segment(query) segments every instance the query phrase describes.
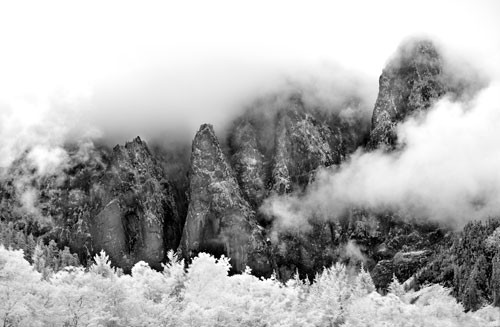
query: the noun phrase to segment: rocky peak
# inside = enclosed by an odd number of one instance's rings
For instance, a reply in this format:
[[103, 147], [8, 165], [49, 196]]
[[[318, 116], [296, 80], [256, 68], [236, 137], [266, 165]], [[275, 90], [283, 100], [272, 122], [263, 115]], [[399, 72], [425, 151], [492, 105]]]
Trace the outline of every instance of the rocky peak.
[[319, 167], [324, 166], [329, 166], [335, 163], [340, 163], [341, 153], [340, 149], [342, 140], [342, 135], [338, 135], [324, 122], [317, 119], [313, 113], [305, 109], [303, 103], [297, 96], [293, 96], [290, 101], [290, 105], [278, 112], [277, 122], [275, 132], [275, 142], [274, 163], [272, 175], [273, 184], [272, 189], [276, 192], [280, 194], [288, 192], [293, 189], [293, 185], [298, 186], [304, 186], [309, 183], [312, 177], [311, 173]]
[[[198, 169], [204, 172], [214, 172], [218, 178], [223, 179], [232, 178], [231, 169], [220, 146], [219, 142], [216, 136], [212, 125], [208, 124], [202, 124], [194, 139], [192, 147], [191, 162], [191, 169]], [[196, 173], [199, 171], [195, 171], [192, 173]]]
[[124, 148], [128, 150], [130, 154], [131, 153], [137, 153], [137, 154], [141, 153], [145, 155], [151, 155], [151, 154], [147, 145], [145, 141], [143, 141], [138, 135], [137, 137], [133, 139], [134, 140], [130, 142], [126, 142]]
[[190, 201], [182, 238], [180, 248], [184, 256], [189, 257], [201, 251], [209, 252], [218, 255], [223, 254], [231, 258], [231, 263], [235, 271], [243, 271], [247, 265], [258, 271], [268, 270], [269, 266], [262, 229], [255, 221], [255, 215], [249, 204], [244, 198], [229, 163], [221, 149], [220, 145], [211, 125], [205, 124], [200, 127], [193, 141], [191, 158], [190, 179]]
[[395, 56], [387, 65], [379, 79], [379, 93], [375, 105], [372, 118], [372, 126], [370, 136], [369, 148], [383, 147], [389, 149], [394, 148], [397, 141], [396, 128], [397, 124], [410, 116], [426, 110], [437, 100], [444, 95], [447, 91], [443, 76], [443, 59], [434, 44], [428, 40], [413, 40], [402, 45]]
[[332, 128], [325, 112], [306, 107], [300, 93], [293, 93], [286, 96], [282, 95], [270, 98], [267, 102], [263, 100], [254, 107], [249, 108], [246, 113], [235, 121], [230, 132], [229, 143], [232, 155], [231, 160], [239, 183], [246, 199], [256, 208], [270, 192], [282, 194], [303, 188], [311, 181], [317, 168], [339, 163], [344, 154], [343, 133], [340, 128]]
[[264, 156], [259, 149], [257, 139], [257, 133], [253, 125], [246, 119], [241, 119], [236, 125], [229, 141], [232, 149], [235, 149], [232, 159], [233, 166], [240, 186], [245, 197], [252, 206], [256, 208], [261, 204], [266, 194], [265, 182], [266, 178]]
[[148, 171], [158, 177], [162, 174], [160, 166], [155, 158], [150, 151], [145, 141], [142, 140], [138, 135], [132, 142], [126, 142], [125, 146], [120, 145], [116, 145], [113, 150], [112, 159], [113, 164], [120, 166], [121, 165], [128, 165], [144, 172]]
[[128, 270], [134, 263], [140, 260], [144, 260], [154, 267], [160, 267], [160, 263], [164, 260], [166, 249], [175, 249], [180, 241], [181, 231], [181, 219], [178, 214], [172, 188], [166, 178], [162, 168], [150, 151], [146, 143], [138, 137], [131, 142], [127, 142], [124, 146], [116, 146], [113, 150], [110, 165], [102, 179], [92, 190], [98, 193], [96, 197], [102, 199], [102, 208], [95, 216], [91, 225], [93, 229], [93, 247], [98, 251], [102, 248], [107, 252], [116, 264]]

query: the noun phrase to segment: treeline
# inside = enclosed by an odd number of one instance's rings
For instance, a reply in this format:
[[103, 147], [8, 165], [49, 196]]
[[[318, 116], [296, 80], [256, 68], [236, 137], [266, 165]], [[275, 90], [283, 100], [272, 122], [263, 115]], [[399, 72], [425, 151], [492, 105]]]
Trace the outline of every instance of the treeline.
[[4, 222], [0, 221], [0, 243], [6, 247], [15, 250], [22, 250], [24, 254], [24, 258], [39, 272], [46, 278], [53, 273], [69, 266], [81, 266], [77, 255], [70, 252], [70, 248], [66, 247], [60, 249], [54, 239], [45, 244], [43, 238], [39, 237], [34, 237], [33, 234], [27, 234], [25, 230], [21, 228], [17, 228], [13, 222]]
[[428, 282], [438, 283], [453, 289], [453, 294], [464, 306], [466, 310], [476, 310], [487, 304], [491, 303], [496, 306], [500, 306], [500, 222], [497, 218], [484, 222], [469, 222], [460, 233], [455, 234], [452, 246], [447, 249], [442, 249], [435, 260], [417, 276], [418, 284], [424, 284]]
[[228, 259], [223, 257], [219, 259], [203, 253], [194, 258], [188, 267], [170, 251], [169, 258], [162, 271], [155, 271], [142, 261], [134, 266], [129, 276], [112, 267], [105, 252], [95, 256], [95, 262], [87, 268], [70, 266], [49, 274], [45, 278], [25, 258], [22, 250], [9, 250], [0, 245], [0, 323], [4, 326], [205, 326], [438, 326], [497, 326], [500, 318], [500, 309], [488, 305], [475, 312], [464, 312], [464, 308], [450, 294], [449, 290], [439, 285], [430, 285], [418, 291], [405, 291], [402, 285], [395, 279], [389, 288], [389, 293], [383, 296], [376, 292], [370, 276], [364, 269], [355, 273], [339, 263], [326, 269], [311, 282], [300, 280], [297, 276], [284, 284], [273, 277], [266, 279], [252, 276], [250, 270], [238, 275], [229, 275], [230, 264]]

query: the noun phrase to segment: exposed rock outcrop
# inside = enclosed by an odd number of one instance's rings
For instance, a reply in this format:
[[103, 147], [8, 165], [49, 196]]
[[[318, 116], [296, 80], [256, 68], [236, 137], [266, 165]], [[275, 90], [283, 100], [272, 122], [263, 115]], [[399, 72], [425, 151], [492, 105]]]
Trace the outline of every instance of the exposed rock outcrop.
[[123, 146], [117, 146], [113, 149], [111, 163], [102, 179], [94, 189], [103, 200], [104, 208], [92, 218], [92, 242], [94, 250], [104, 249], [118, 266], [128, 269], [139, 260], [144, 260], [154, 267], [160, 268], [165, 256], [165, 249], [176, 249], [181, 235], [181, 219], [178, 214], [171, 185], [165, 178], [163, 170], [149, 150], [147, 146], [139, 137]]
[[[232, 154], [231, 160], [240, 186], [252, 207], [258, 210], [262, 200], [272, 195], [281, 195], [294, 191], [301, 191], [313, 180], [317, 169], [339, 163], [345, 154], [342, 130], [337, 126], [332, 126], [326, 118], [338, 114], [337, 112], [321, 112], [313, 108], [307, 108], [303, 102], [300, 94], [293, 93], [259, 108], [252, 108], [235, 123], [230, 133], [229, 143]], [[280, 277], [284, 279], [290, 277], [298, 270], [303, 275], [312, 275], [322, 267], [331, 264], [335, 257], [335, 245], [331, 242], [335, 236], [330, 223], [318, 221], [311, 217], [311, 229], [301, 230], [304, 226], [292, 226], [288, 229], [273, 228], [272, 217], [268, 217], [263, 213], [258, 211], [259, 222], [272, 231], [269, 236], [270, 246], [274, 268]], [[343, 122], [337, 117], [338, 126]]]
[[342, 135], [333, 131], [325, 122], [321, 122], [305, 109], [300, 97], [292, 96], [289, 101], [288, 106], [281, 109], [277, 115], [277, 122], [275, 130], [275, 145], [271, 177], [272, 183], [271, 190], [279, 194], [283, 194], [307, 185], [313, 179], [313, 172], [319, 167], [325, 167], [335, 164], [339, 164], [342, 156], [341, 146], [342, 142]]
[[[178, 213], [171, 185], [165, 178], [162, 167], [139, 137], [123, 146], [116, 146], [111, 152], [107, 148], [81, 145], [67, 150], [68, 160], [55, 174], [40, 177], [27, 159], [21, 159], [13, 175], [24, 177], [24, 183], [9, 187], [6, 194], [2, 196], [2, 201], [10, 201], [9, 207], [17, 209], [1, 217], [8, 220], [23, 220], [27, 222], [26, 231], [47, 239], [57, 239], [59, 246], [69, 246], [71, 250], [79, 255], [81, 262], [85, 262], [102, 249], [108, 253], [113, 263], [127, 271], [138, 261], [143, 260], [160, 269], [167, 249], [176, 249], [181, 238], [182, 220]], [[26, 217], [26, 210], [22, 205], [23, 194], [33, 191], [32, 206], [39, 211]]]
[[[262, 200], [270, 194], [282, 194], [303, 189], [314, 177], [314, 173], [318, 167], [325, 167], [339, 163], [346, 153], [343, 136], [345, 131], [336, 125], [346, 124], [336, 117], [335, 127], [328, 118], [339, 115], [333, 111], [329, 113], [306, 107], [303, 102], [300, 94], [293, 93], [284, 99], [276, 100], [269, 100], [270, 104], [261, 108], [252, 108], [236, 121], [230, 132], [229, 144], [232, 151], [231, 161], [244, 194], [251, 204], [256, 207], [261, 204]], [[343, 126], [346, 130], [350, 127]]]
[[442, 57], [432, 42], [427, 40], [418, 40], [403, 44], [394, 58], [385, 67], [379, 80], [379, 91], [373, 113], [369, 145], [371, 149], [382, 147], [388, 149], [393, 149], [397, 142], [396, 125], [405, 119], [429, 108], [434, 102], [445, 94], [449, 88], [445, 83], [443, 72], [443, 61]]
[[420, 251], [404, 252], [398, 252], [392, 259], [379, 261], [374, 268], [371, 273], [374, 283], [377, 288], [385, 290], [392, 280], [394, 275], [399, 279], [397, 280], [405, 281], [427, 264], [431, 258], [433, 252], [429, 250], [418, 250]]
[[248, 119], [243, 119], [235, 125], [232, 136], [229, 141], [231, 148], [236, 149], [232, 157], [232, 163], [241, 189], [245, 197], [251, 205], [255, 208], [261, 205], [263, 200], [267, 196], [266, 183], [266, 178], [264, 156], [258, 147], [257, 134], [255, 128]]
[[[416, 284], [428, 281], [436, 281], [455, 288], [456, 295], [465, 301], [475, 275], [484, 275], [493, 280], [500, 270], [500, 254], [482, 248], [482, 238], [460, 239], [449, 251], [451, 238], [436, 226], [391, 212], [371, 212], [362, 208], [351, 208], [334, 220], [328, 221], [311, 216], [300, 220], [301, 225], [280, 226], [258, 208], [271, 196], [281, 196], [291, 192], [299, 194], [312, 182], [318, 169], [339, 164], [360, 146], [388, 151], [395, 150], [397, 144], [397, 125], [407, 118], [424, 114], [432, 105], [446, 94], [460, 94], [474, 89], [468, 81], [449, 75], [444, 58], [430, 40], [419, 40], [405, 43], [383, 71], [379, 81], [379, 92], [373, 112], [371, 130], [368, 125], [369, 115], [361, 109], [359, 99], [351, 99], [335, 108], [317, 108], [298, 92], [279, 94], [264, 98], [235, 120], [228, 134], [228, 158], [224, 152], [226, 144], [220, 144], [211, 125], [202, 125], [192, 142], [191, 157], [188, 164], [189, 150], [164, 155], [161, 163], [140, 138], [113, 149], [91, 147], [82, 153], [77, 149], [66, 149], [69, 157], [61, 173], [39, 178], [31, 166], [23, 164], [26, 158], [21, 158], [10, 173], [14, 177], [0, 182], [0, 220], [26, 221], [15, 227], [48, 239], [55, 238], [62, 247], [66, 245], [79, 254], [82, 263], [103, 248], [110, 256], [113, 264], [129, 270], [135, 262], [142, 260], [159, 269], [168, 249], [178, 249], [186, 259], [202, 251], [230, 257], [234, 272], [241, 272], [249, 265], [257, 275], [269, 275], [274, 269], [284, 281], [298, 271], [302, 277], [313, 277], [315, 273], [337, 261], [358, 265], [362, 262], [370, 269], [376, 286], [384, 290], [395, 275], [402, 281], [412, 276]], [[32, 189], [38, 192], [34, 205], [39, 212], [22, 212], [20, 200], [25, 196], [29, 201]], [[475, 286], [485, 301], [491, 301], [486, 282]], [[500, 303], [500, 287], [496, 287], [491, 296]], [[474, 263], [475, 257], [484, 257], [485, 265]], [[173, 157], [173, 165], [164, 165]], [[448, 259], [438, 253], [448, 253]], [[45, 224], [45, 218], [54, 224]]]
[[212, 126], [206, 124], [201, 126], [194, 139], [192, 147], [190, 178], [190, 200], [189, 207], [180, 247], [185, 257], [189, 257], [203, 251], [215, 254], [223, 254], [231, 258], [231, 263], [235, 271], [243, 271], [248, 265], [258, 273], [267, 273], [270, 268], [262, 227], [257, 224], [253, 210], [243, 196], [233, 172], [222, 150], [216, 137]]
[[[394, 150], [397, 145], [397, 125], [410, 117], [423, 114], [438, 100], [448, 92], [454, 92], [456, 86], [452, 84], [458, 79], [449, 76], [445, 70], [445, 60], [432, 41], [423, 39], [409, 40], [401, 45], [394, 57], [385, 67], [379, 79], [379, 91], [373, 112], [371, 130], [368, 145], [369, 150], [382, 149], [386, 151]], [[384, 255], [371, 272], [376, 287], [384, 290], [392, 280], [393, 275], [403, 281], [409, 278], [425, 265], [434, 254], [435, 244], [439, 243], [441, 239], [432, 239], [432, 233], [422, 234], [411, 230], [404, 234], [399, 231], [390, 230], [383, 248]], [[386, 241], [393, 252], [398, 251], [394, 256], [386, 256]], [[421, 223], [414, 222], [415, 230]]]

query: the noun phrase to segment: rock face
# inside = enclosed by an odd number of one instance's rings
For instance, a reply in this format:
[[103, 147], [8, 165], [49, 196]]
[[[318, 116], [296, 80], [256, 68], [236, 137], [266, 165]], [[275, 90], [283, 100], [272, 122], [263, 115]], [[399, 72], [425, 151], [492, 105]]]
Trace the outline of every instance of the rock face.
[[91, 228], [93, 248], [97, 250], [101, 248], [105, 250], [116, 264], [127, 269], [140, 260], [144, 260], [154, 267], [161, 267], [160, 263], [165, 259], [165, 249], [175, 249], [180, 239], [182, 226], [181, 219], [178, 215], [171, 185], [166, 179], [160, 165], [153, 156], [146, 145], [139, 137], [123, 146], [117, 146], [113, 149], [111, 163], [101, 181], [95, 189], [103, 200], [104, 208], [92, 218]]
[[300, 98], [294, 95], [290, 100], [289, 105], [278, 112], [275, 134], [275, 148], [272, 172], [272, 190], [279, 194], [287, 193], [293, 189], [307, 185], [313, 177], [311, 173], [319, 167], [325, 167], [335, 164], [339, 164], [341, 156], [342, 135], [333, 131], [327, 124], [316, 119], [312, 113], [307, 112]]
[[399, 252], [390, 260], [382, 260], [377, 263], [371, 273], [375, 286], [380, 289], [385, 289], [389, 285], [395, 275], [400, 280], [405, 281], [411, 277], [428, 263], [433, 253], [431, 250], [420, 250], [419, 251], [405, 252]]
[[[192, 143], [190, 163], [187, 158], [189, 151], [166, 153], [160, 161], [140, 138], [113, 149], [91, 147], [85, 151], [67, 149], [69, 160], [62, 173], [38, 178], [30, 165], [22, 164], [27, 159], [22, 157], [9, 174], [14, 177], [0, 182], [0, 219], [18, 221], [16, 228], [46, 239], [56, 239], [61, 246], [67, 245], [84, 261], [104, 248], [114, 264], [128, 271], [136, 261], [142, 260], [159, 269], [168, 249], [178, 249], [186, 259], [202, 251], [230, 257], [234, 272], [241, 272], [249, 265], [257, 275], [270, 275], [274, 269], [280, 279], [287, 280], [298, 270], [302, 278], [312, 277], [324, 267], [338, 261], [355, 265], [362, 263], [370, 270], [376, 286], [383, 291], [395, 275], [402, 281], [411, 277], [416, 284], [436, 281], [455, 288], [456, 296], [466, 302], [476, 292], [486, 300], [500, 302], [500, 283], [493, 282], [500, 273], [500, 254], [483, 247], [483, 242], [498, 226], [491, 226], [481, 234], [479, 226], [469, 233], [485, 237], [460, 237], [451, 245], [453, 237], [432, 224], [401, 216], [394, 212], [370, 212], [361, 208], [351, 208], [336, 220], [327, 221], [311, 216], [301, 226], [294, 222], [284, 227], [260, 209], [268, 198], [294, 192], [301, 193], [314, 179], [318, 169], [338, 165], [359, 147], [391, 151], [397, 148], [396, 125], [408, 118], [422, 114], [444, 95], [473, 91], [467, 82], [448, 75], [444, 59], [430, 41], [421, 40], [405, 43], [383, 71], [379, 81], [379, 92], [371, 118], [361, 107], [361, 100], [351, 99], [337, 108], [317, 108], [299, 93], [294, 92], [263, 98], [237, 118], [228, 132], [228, 142], [219, 143], [211, 125], [202, 125]], [[28, 205], [32, 190], [38, 191], [34, 212], [19, 210], [23, 198]], [[30, 219], [36, 216], [48, 217], [54, 225], [45, 224], [43, 219]], [[485, 276], [482, 283], [475, 283], [476, 276]], [[475, 258], [483, 258], [486, 265], [475, 263]], [[466, 308], [475, 308], [474, 303], [468, 303]], [[487, 291], [491, 285], [495, 292]]]
[[303, 190], [313, 179], [318, 168], [339, 164], [346, 153], [343, 136], [353, 131], [346, 127], [342, 130], [339, 126], [344, 123], [338, 116], [335, 124], [330, 124], [329, 114], [336, 115], [335, 110], [330, 113], [318, 111], [305, 105], [300, 94], [292, 93], [275, 102], [270, 101], [261, 108], [252, 108], [236, 121], [230, 132], [229, 141], [232, 162], [237, 179], [245, 198], [257, 213], [259, 223], [266, 228], [270, 245], [272, 265], [278, 275], [284, 279], [292, 276], [298, 269], [301, 274], [312, 276], [317, 271], [333, 262], [335, 249], [338, 243], [332, 243], [332, 227], [330, 223], [317, 221], [311, 217], [311, 229], [307, 231], [300, 231], [301, 226], [291, 227], [290, 231], [273, 228], [273, 217], [268, 217], [259, 210], [262, 201], [273, 195], [282, 195], [290, 192]]
[[431, 41], [421, 40], [406, 43], [400, 48], [395, 58], [391, 60], [381, 74], [379, 81], [379, 93], [374, 107], [369, 145], [371, 149], [382, 147], [388, 149], [393, 149], [397, 140], [395, 125], [408, 117], [416, 114], [427, 109], [449, 89], [445, 83], [443, 72], [443, 64], [441, 56]]
[[321, 113], [305, 106], [299, 94], [291, 94], [267, 112], [256, 110], [250, 110], [237, 120], [230, 132], [229, 144], [232, 151], [231, 159], [239, 183], [245, 196], [255, 209], [261, 204], [263, 199], [272, 194], [283, 194], [304, 188], [313, 178], [317, 168], [338, 164], [345, 155], [343, 132], [338, 128], [331, 126]]
[[[342, 156], [342, 135], [338, 130], [334, 130], [313, 111], [307, 110], [299, 97], [291, 96], [288, 106], [278, 111], [275, 129], [274, 153], [271, 161], [270, 184], [270, 194], [282, 195], [294, 191], [302, 191], [314, 178], [317, 168], [339, 164]], [[327, 266], [333, 262], [335, 244], [332, 243], [333, 235], [330, 223], [322, 221], [317, 221], [311, 216], [309, 220], [310, 229], [301, 230], [305, 226], [296, 226], [289, 229], [275, 229], [271, 239], [273, 247], [273, 258], [276, 263], [278, 275], [284, 279], [290, 278], [298, 269], [303, 275], [312, 275], [323, 265]]]
[[234, 169], [237, 173], [238, 181], [245, 197], [254, 208], [260, 206], [267, 194], [266, 185], [266, 178], [264, 156], [258, 146], [257, 137], [257, 133], [254, 127], [249, 120], [244, 119], [236, 124], [233, 135], [230, 139], [230, 145], [235, 151], [232, 157], [232, 161]]
[[[423, 113], [447, 92], [452, 91], [454, 86], [449, 83], [450, 79], [445, 75], [443, 58], [431, 41], [427, 40], [413, 40], [403, 44], [399, 49], [394, 58], [388, 63], [379, 79], [379, 92], [374, 108], [368, 149], [382, 149], [386, 151], [395, 150], [397, 143], [397, 125], [406, 119]], [[441, 240], [429, 237], [433, 232], [425, 234], [413, 232], [396, 237], [390, 235], [394, 231], [390, 231], [388, 241], [392, 243], [393, 251], [399, 251], [393, 256], [385, 257], [377, 263], [371, 273], [377, 288], [385, 289], [392, 279], [393, 274], [403, 281], [409, 278], [425, 265], [435, 253], [427, 249], [434, 248]], [[398, 240], [402, 240], [403, 248], [397, 245]]]
[[[305, 105], [300, 94], [293, 94], [275, 106], [266, 105], [266, 112], [251, 111], [232, 128], [230, 145], [233, 153], [232, 159], [237, 178], [245, 196], [254, 208], [270, 195], [281, 195], [296, 191], [300, 192], [312, 181], [318, 168], [339, 164], [348, 154], [359, 146], [363, 136], [344, 121], [338, 112], [319, 112]], [[377, 214], [354, 209], [336, 222], [319, 221], [313, 217], [309, 217], [309, 227], [298, 226], [285, 229], [273, 227], [272, 217], [266, 217], [258, 221], [269, 223], [272, 258], [278, 273], [285, 280], [297, 269], [305, 275], [312, 275], [322, 267], [339, 260], [350, 260], [343, 249], [349, 242], [354, 242], [364, 249], [366, 265], [370, 268], [379, 267], [374, 270], [375, 280], [380, 279], [379, 287], [386, 287], [386, 280], [390, 282], [394, 273], [400, 278], [406, 279], [423, 266], [433, 254], [425, 251], [423, 256], [409, 256], [432, 246], [434, 241], [428, 240], [434, 230], [427, 231], [424, 226], [406, 224], [396, 213]], [[371, 130], [367, 144], [369, 149], [382, 148], [389, 150], [394, 149], [397, 140], [396, 125], [411, 116], [423, 112], [453, 87], [445, 75], [443, 60], [432, 42], [421, 40], [404, 44], [396, 56], [385, 68], [380, 79], [380, 89], [373, 113]], [[383, 278], [385, 270], [390, 278]], [[265, 116], [266, 123], [259, 115]]]
[[221, 148], [211, 125], [202, 125], [194, 139], [192, 147], [190, 178], [190, 201], [180, 247], [185, 257], [189, 257], [201, 251], [217, 254], [223, 254], [231, 258], [231, 263], [235, 271], [244, 271], [246, 264], [258, 272], [265, 272], [270, 269], [262, 227], [257, 224], [253, 210], [244, 198], [231, 168]]
[[[161, 166], [139, 137], [123, 146], [116, 146], [111, 152], [104, 148], [88, 148], [68, 149], [68, 163], [53, 175], [38, 178], [27, 161], [19, 164], [17, 175], [25, 177], [26, 181], [22, 186], [9, 188], [8, 196], [2, 196], [2, 202], [6, 200], [22, 199], [25, 192], [36, 188], [33, 205], [40, 211], [32, 214], [33, 218], [28, 218], [27, 232], [49, 239], [56, 239], [60, 246], [69, 246], [71, 250], [79, 255], [81, 262], [85, 262], [102, 249], [108, 253], [113, 263], [127, 271], [138, 261], [143, 260], [160, 269], [167, 249], [176, 249], [180, 240], [183, 221], [179, 215], [171, 185], [166, 179]], [[21, 208], [3, 216], [4, 219], [21, 220], [25, 219], [25, 210]], [[17, 208], [20, 204], [11, 203], [10, 207]]]

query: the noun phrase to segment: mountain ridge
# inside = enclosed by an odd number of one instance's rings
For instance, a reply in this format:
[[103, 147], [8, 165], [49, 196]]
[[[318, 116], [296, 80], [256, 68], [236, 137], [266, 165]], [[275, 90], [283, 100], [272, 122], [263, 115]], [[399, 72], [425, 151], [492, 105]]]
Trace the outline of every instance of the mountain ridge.
[[[202, 251], [231, 258], [233, 272], [243, 272], [248, 265], [256, 275], [270, 276], [274, 271], [280, 279], [287, 280], [297, 272], [303, 277], [311, 278], [323, 268], [340, 261], [354, 265], [364, 265], [370, 270], [376, 287], [384, 291], [394, 275], [402, 281], [415, 276], [414, 287], [433, 280], [459, 286], [455, 295], [473, 309], [481, 300], [498, 302], [496, 293], [485, 295], [486, 285], [480, 284], [475, 288], [484, 292], [475, 302], [465, 295], [469, 288], [449, 280], [450, 276], [435, 276], [430, 269], [439, 265], [443, 253], [450, 251], [459, 257], [459, 245], [449, 250], [450, 243], [459, 244], [448, 231], [432, 222], [409, 220], [395, 212], [371, 212], [362, 208], [351, 208], [337, 221], [326, 221], [314, 216], [306, 217], [308, 227], [294, 226], [280, 228], [273, 217], [262, 211], [261, 206], [267, 198], [305, 191], [314, 180], [318, 169], [339, 166], [357, 149], [392, 152], [405, 145], [397, 141], [397, 125], [410, 117], [424, 114], [435, 103], [449, 93], [463, 92], [464, 82], [451, 82], [438, 50], [430, 40], [413, 41], [402, 44], [397, 55], [388, 63], [379, 79], [379, 93], [374, 107], [370, 129], [357, 116], [346, 118], [336, 111], [326, 112], [306, 106], [299, 91], [280, 94], [280, 100], [274, 103], [263, 102], [238, 116], [229, 129], [227, 139], [218, 139], [212, 124], [202, 124], [192, 142], [189, 165], [173, 172], [188, 177], [168, 175], [161, 154], [152, 150], [140, 137], [111, 149], [91, 148], [85, 156], [78, 152], [69, 152], [69, 159], [61, 174], [41, 178], [22, 157], [0, 186], [2, 220], [16, 222], [19, 230], [39, 236], [46, 242], [55, 238], [61, 246], [68, 246], [84, 263], [103, 248], [115, 264], [128, 272], [135, 263], [142, 260], [158, 270], [165, 261], [167, 250], [176, 250], [188, 259]], [[35, 218], [40, 213], [22, 214], [20, 199], [30, 192], [39, 192], [38, 204], [42, 216], [50, 217], [53, 225]], [[497, 257], [484, 254], [487, 275], [494, 275], [492, 266]], [[474, 270], [468, 262], [465, 269], [456, 274], [465, 274]], [[21, 175], [24, 183], [17, 185], [15, 179]]]

